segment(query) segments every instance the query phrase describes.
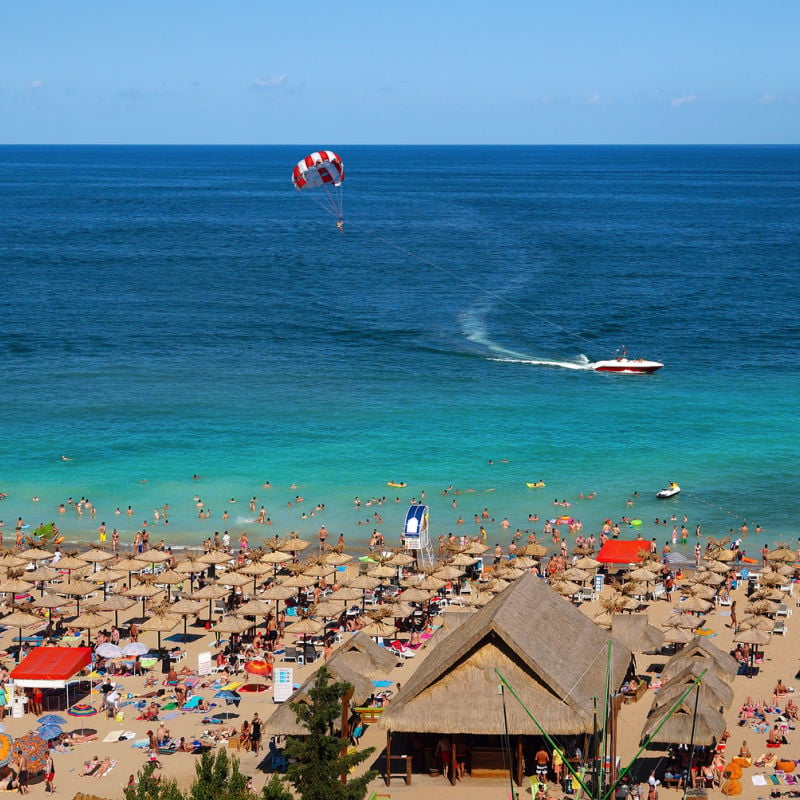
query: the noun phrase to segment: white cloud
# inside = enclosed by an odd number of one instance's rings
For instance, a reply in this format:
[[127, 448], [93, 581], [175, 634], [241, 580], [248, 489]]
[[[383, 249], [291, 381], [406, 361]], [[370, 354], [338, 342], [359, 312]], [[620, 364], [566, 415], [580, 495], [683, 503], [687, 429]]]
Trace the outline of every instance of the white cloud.
[[595, 93], [595, 94], [590, 95], [587, 102], [591, 105], [596, 105], [600, 103], [601, 101], [601, 97], [600, 95]]
[[260, 88], [268, 88], [282, 85], [286, 79], [286, 74], [282, 74], [277, 76], [266, 78], [258, 78], [253, 81], [254, 85]]
[[30, 90], [37, 90], [43, 88], [44, 82], [40, 79], [35, 79], [29, 83], [27, 88]]
[[683, 96], [671, 98], [673, 99], [669, 102], [671, 107], [676, 108], [689, 104], [693, 103], [698, 98], [693, 94]]
[[779, 99], [777, 95], [772, 94], [764, 92], [758, 101], [762, 104], [771, 104], [777, 102]]

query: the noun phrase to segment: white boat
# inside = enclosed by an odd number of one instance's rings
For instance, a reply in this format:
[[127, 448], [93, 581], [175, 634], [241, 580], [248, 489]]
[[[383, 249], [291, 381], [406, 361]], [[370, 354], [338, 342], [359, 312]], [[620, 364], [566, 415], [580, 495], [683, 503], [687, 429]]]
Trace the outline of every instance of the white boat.
[[635, 374], [637, 373], [642, 374], [653, 373], [664, 366], [662, 363], [643, 359], [632, 359], [622, 356], [611, 360], [600, 361], [592, 363], [592, 369], [596, 371]]
[[664, 499], [673, 497], [679, 494], [681, 490], [680, 486], [675, 482], [670, 482], [667, 487], [657, 492], [657, 498]]

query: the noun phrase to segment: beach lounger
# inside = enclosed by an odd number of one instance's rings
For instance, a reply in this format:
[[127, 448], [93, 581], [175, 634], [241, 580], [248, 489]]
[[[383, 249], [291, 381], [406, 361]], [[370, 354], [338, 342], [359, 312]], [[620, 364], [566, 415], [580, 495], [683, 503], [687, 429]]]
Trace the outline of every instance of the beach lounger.
[[774, 625], [773, 630], [773, 634], [785, 635], [787, 632], [787, 628], [786, 624], [784, 620], [777, 620]]

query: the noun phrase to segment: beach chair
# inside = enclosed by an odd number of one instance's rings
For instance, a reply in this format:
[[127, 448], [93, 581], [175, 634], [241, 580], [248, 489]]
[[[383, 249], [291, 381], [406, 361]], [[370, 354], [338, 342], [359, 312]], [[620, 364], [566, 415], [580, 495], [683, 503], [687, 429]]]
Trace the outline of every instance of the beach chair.
[[285, 645], [285, 651], [283, 657], [283, 661], [290, 662], [297, 662], [297, 650], [296, 646], [290, 645]]
[[785, 635], [787, 632], [787, 628], [785, 620], [777, 620], [774, 625], [773, 630], [773, 634]]

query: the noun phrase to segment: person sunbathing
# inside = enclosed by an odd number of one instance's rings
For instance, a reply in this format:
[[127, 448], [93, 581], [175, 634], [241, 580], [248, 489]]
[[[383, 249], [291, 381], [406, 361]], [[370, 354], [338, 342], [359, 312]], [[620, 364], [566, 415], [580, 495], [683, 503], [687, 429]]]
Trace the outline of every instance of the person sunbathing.
[[789, 719], [796, 720], [798, 719], [800, 710], [793, 700], [788, 699], [785, 706], [784, 715]]
[[772, 693], [777, 697], [784, 697], [791, 690], [783, 684], [781, 679], [779, 679]]
[[93, 775], [97, 772], [99, 768], [101, 763], [98, 757], [95, 755], [91, 761], [85, 762], [83, 771], [81, 772], [81, 776], [86, 776]]
[[112, 766], [112, 760], [107, 756], [99, 765], [97, 769], [91, 774], [96, 777], [103, 777], [106, 773]]
[[181, 737], [176, 749], [179, 752], [185, 752], [190, 753], [194, 751], [194, 746], [185, 739], [185, 737]]

